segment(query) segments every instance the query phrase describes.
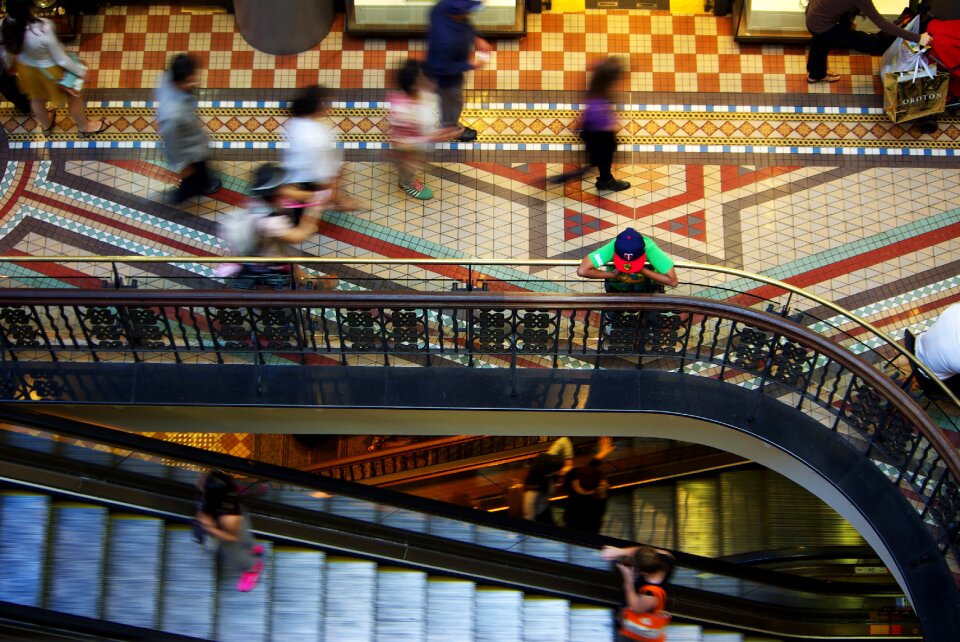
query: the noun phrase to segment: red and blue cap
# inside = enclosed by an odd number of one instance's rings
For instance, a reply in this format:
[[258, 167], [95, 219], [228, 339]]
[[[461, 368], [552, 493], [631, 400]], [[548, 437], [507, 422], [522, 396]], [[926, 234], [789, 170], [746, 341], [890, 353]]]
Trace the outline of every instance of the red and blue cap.
[[613, 262], [616, 269], [621, 272], [630, 274], [638, 272], [644, 267], [646, 260], [644, 239], [634, 228], [628, 228], [617, 236], [615, 241]]

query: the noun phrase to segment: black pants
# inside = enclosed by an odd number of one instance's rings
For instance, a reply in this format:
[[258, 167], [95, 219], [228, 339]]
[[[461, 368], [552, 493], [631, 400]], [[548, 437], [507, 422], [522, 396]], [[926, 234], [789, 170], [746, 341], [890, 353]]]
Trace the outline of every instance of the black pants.
[[210, 174], [205, 160], [194, 163], [190, 166], [192, 170], [190, 174], [182, 180], [176, 194], [176, 201], [181, 202], [198, 195], [205, 193], [209, 188], [211, 181]]
[[21, 112], [27, 114], [31, 113], [31, 105], [28, 97], [20, 91], [16, 81], [16, 77], [8, 74], [0, 68], [0, 93], [4, 96]]
[[599, 172], [598, 181], [604, 182], [614, 179], [611, 170], [614, 155], [617, 145], [614, 131], [585, 131], [582, 134], [588, 156], [588, 164], [597, 167]]
[[814, 80], [819, 80], [825, 77], [827, 72], [827, 59], [831, 48], [846, 49], [853, 49], [860, 52], [875, 55], [881, 55], [892, 43], [894, 38], [884, 33], [870, 34], [855, 30], [844, 24], [838, 24], [829, 30], [821, 34], [813, 34], [807, 65], [808, 77]]

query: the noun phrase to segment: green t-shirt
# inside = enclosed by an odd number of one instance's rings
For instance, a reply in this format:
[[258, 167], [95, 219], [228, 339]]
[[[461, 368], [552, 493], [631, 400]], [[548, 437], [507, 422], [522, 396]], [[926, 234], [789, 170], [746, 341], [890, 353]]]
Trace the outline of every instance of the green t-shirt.
[[[646, 260], [657, 273], [666, 274], [675, 266], [673, 260], [659, 248], [655, 241], [649, 237], [644, 236]], [[616, 271], [613, 263], [615, 239], [589, 255], [589, 259], [595, 268], [612, 272]], [[621, 274], [621, 276], [632, 279], [633, 283], [625, 283], [619, 280], [608, 280], [608, 286], [613, 289], [632, 290], [635, 285], [648, 279], [639, 272], [634, 274]]]

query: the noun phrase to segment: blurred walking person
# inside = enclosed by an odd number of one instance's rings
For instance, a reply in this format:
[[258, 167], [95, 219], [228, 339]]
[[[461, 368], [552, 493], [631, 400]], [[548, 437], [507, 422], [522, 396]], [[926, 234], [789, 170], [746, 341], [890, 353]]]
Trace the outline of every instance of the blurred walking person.
[[[6, 0], [6, 15], [0, 28], [3, 46], [0, 50], [3, 56], [3, 67], [8, 71], [0, 73], [16, 74], [18, 87], [29, 98], [30, 109], [45, 135], [50, 135], [54, 129], [56, 109], [48, 111], [47, 106], [51, 102], [55, 107], [66, 105], [71, 116], [78, 128], [80, 137], [88, 137], [104, 132], [112, 123], [106, 120], [89, 120], [86, 115], [85, 106], [79, 91], [71, 92], [58, 83], [67, 72], [82, 79], [86, 74], [86, 67], [67, 53], [57, 37], [55, 25], [48, 19], [35, 17], [35, 0]], [[4, 91], [16, 103], [16, 95], [11, 95]]]
[[166, 156], [174, 171], [179, 172], [181, 179], [179, 186], [173, 196], [173, 201], [178, 204], [200, 194], [212, 194], [221, 189], [222, 183], [211, 176], [208, 164], [211, 154], [208, 135], [196, 112], [197, 104], [195, 92], [199, 85], [199, 74], [196, 59], [186, 54], [179, 54], [174, 56], [167, 71], [162, 75], [155, 96], [158, 105], [156, 114], [157, 124]]
[[251, 526], [249, 516], [240, 503], [236, 484], [232, 477], [221, 471], [213, 470], [202, 481], [202, 496], [196, 516], [197, 523], [213, 541], [221, 563], [231, 571], [238, 571], [242, 574], [237, 586], [238, 591], [248, 592], [254, 589], [264, 566], [263, 559], [264, 547], [256, 543], [250, 531]]

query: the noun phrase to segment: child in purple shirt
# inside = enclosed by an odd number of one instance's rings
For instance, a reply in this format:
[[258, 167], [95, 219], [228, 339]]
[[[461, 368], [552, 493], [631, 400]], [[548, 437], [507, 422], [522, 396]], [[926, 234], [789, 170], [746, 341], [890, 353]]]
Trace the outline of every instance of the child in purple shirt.
[[580, 120], [581, 137], [585, 144], [588, 157], [588, 166], [551, 179], [555, 182], [565, 182], [582, 176], [589, 167], [597, 167], [599, 172], [596, 182], [597, 189], [601, 191], [622, 191], [630, 188], [630, 182], [613, 178], [611, 169], [616, 146], [616, 133], [619, 127], [611, 95], [614, 86], [622, 74], [622, 66], [618, 59], [611, 57], [599, 64], [595, 70], [589, 86], [587, 104]]

